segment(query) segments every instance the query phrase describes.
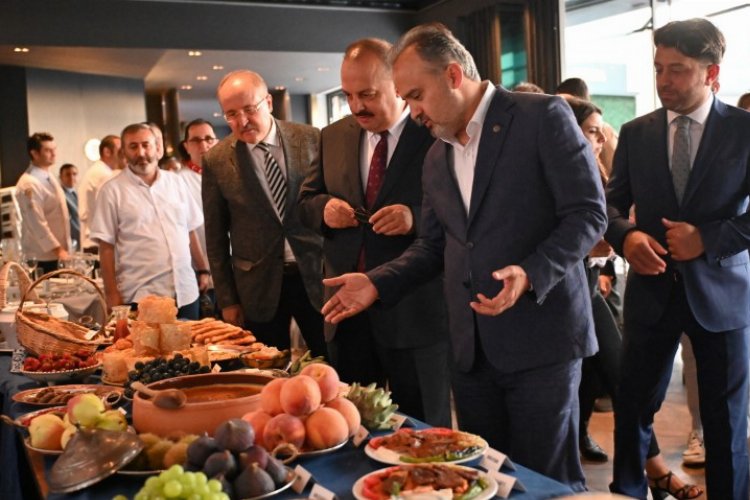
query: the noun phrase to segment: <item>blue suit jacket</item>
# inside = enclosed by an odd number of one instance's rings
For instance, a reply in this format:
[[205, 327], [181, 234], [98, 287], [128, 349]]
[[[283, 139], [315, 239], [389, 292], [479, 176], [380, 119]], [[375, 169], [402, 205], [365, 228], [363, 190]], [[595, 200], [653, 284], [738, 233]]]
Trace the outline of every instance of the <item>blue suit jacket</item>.
[[[566, 103], [560, 98], [534, 94], [512, 93], [498, 87], [486, 115], [479, 144], [469, 214], [465, 210], [454, 175], [451, 145], [437, 140], [426, 156], [423, 173], [423, 203], [420, 236], [401, 257], [368, 273], [385, 303], [396, 300], [407, 288], [431, 276], [444, 266], [446, 295], [452, 345], [459, 370], [467, 371], [473, 366], [477, 333], [489, 361], [503, 372], [512, 372], [592, 355], [597, 350], [582, 259], [602, 235], [606, 225], [603, 194], [595, 160]], [[512, 264], [521, 265], [529, 276], [535, 292], [524, 294], [511, 309], [496, 317], [475, 315], [469, 304], [479, 292], [495, 297], [503, 285], [490, 277], [493, 271]]]
[[[697, 321], [708, 331], [727, 331], [750, 325], [750, 276], [748, 272], [748, 248], [750, 244], [750, 215], [747, 211], [750, 188], [750, 113], [715, 100], [706, 123], [681, 206], [677, 202], [669, 169], [666, 110], [662, 108], [623, 125], [613, 165], [613, 173], [607, 188], [608, 213], [610, 220], [606, 238], [621, 255], [625, 234], [636, 228], [652, 236], [666, 248], [665, 231], [660, 218], [687, 222], [698, 227], [706, 253], [688, 262], [676, 262], [666, 257], [668, 267], [679, 271], [683, 277], [688, 302]], [[644, 276], [631, 272], [628, 278], [625, 300], [625, 319], [654, 324], [660, 319], [675, 282], [671, 271], [657, 276]], [[628, 211], [634, 203], [636, 208], [636, 226], [628, 220]]]

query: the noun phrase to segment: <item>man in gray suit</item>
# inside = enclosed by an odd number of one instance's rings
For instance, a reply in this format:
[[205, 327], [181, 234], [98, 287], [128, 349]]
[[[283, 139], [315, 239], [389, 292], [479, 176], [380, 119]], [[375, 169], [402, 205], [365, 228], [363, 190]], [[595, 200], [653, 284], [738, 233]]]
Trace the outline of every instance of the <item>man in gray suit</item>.
[[[359, 270], [368, 270], [399, 256], [416, 237], [422, 197], [421, 180], [423, 157], [434, 141], [429, 132], [410, 119], [404, 101], [397, 96], [387, 56], [391, 44], [379, 39], [364, 39], [353, 43], [346, 50], [341, 69], [341, 83], [352, 114], [322, 130], [321, 167], [306, 179], [300, 194], [303, 221], [324, 235], [324, 265], [327, 278]], [[401, 411], [437, 426], [450, 426], [447, 317], [442, 292], [442, 276], [438, 276], [409, 294], [392, 307], [377, 307], [337, 325], [326, 324], [325, 331], [331, 360], [343, 380], [351, 382], [388, 384]]]
[[230, 73], [218, 84], [217, 96], [232, 133], [204, 155], [202, 192], [208, 257], [214, 281], [217, 300], [225, 321], [247, 327], [264, 343], [283, 349], [290, 347], [289, 329], [292, 317], [297, 322], [307, 345], [315, 356], [324, 354], [323, 323], [319, 310], [322, 303], [322, 237], [301, 225], [295, 209], [301, 181], [318, 166], [319, 132], [314, 127], [277, 120], [272, 117], [272, 100], [264, 80], [256, 73], [244, 70]]
[[363, 274], [349, 274], [323, 282], [329, 286], [344, 285], [324, 306], [325, 319], [335, 322], [354, 314], [376, 301], [390, 305], [417, 284], [444, 270], [449, 328], [456, 365], [452, 380], [460, 428], [482, 435], [492, 446], [507, 453], [513, 460], [558, 480], [578, 491], [586, 489], [578, 452], [578, 390], [582, 358], [596, 352], [590, 299], [586, 289], [583, 258], [601, 237], [606, 225], [603, 193], [593, 154], [564, 100], [540, 94], [512, 93], [480, 79], [471, 55], [443, 25], [433, 24], [415, 27], [401, 38], [392, 51], [394, 79], [398, 93], [408, 102], [412, 117], [439, 138], [426, 155], [423, 173], [423, 202], [419, 237], [399, 258]]

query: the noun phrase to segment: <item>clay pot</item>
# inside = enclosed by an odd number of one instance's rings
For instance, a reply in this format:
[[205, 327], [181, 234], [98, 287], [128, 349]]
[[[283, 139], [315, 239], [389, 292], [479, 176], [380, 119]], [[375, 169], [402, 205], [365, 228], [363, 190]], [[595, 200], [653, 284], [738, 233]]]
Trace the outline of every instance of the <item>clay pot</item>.
[[191, 388], [211, 386], [236, 386], [245, 390], [250, 386], [257, 387], [257, 393], [247, 396], [225, 399], [219, 397], [210, 401], [192, 402], [189, 397], [187, 402], [183, 407], [176, 409], [165, 409], [157, 407], [148, 399], [136, 393], [133, 400], [132, 411], [133, 426], [140, 433], [149, 432], [165, 437], [183, 434], [200, 434], [205, 432], [211, 435], [219, 424], [231, 418], [240, 418], [247, 413], [260, 409], [260, 389], [274, 378], [269, 376], [247, 373], [233, 373], [212, 373], [178, 377], [148, 384], [148, 388], [159, 390], [170, 388], [177, 388], [190, 393]]

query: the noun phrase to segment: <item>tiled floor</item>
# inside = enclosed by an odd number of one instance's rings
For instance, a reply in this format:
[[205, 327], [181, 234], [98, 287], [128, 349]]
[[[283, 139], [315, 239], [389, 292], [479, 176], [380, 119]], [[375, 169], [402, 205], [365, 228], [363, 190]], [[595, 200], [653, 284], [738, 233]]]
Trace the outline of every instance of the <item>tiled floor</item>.
[[[679, 354], [676, 359], [672, 378], [666, 399], [660, 411], [655, 418], [655, 428], [662, 453], [669, 467], [678, 475], [688, 482], [705, 486], [704, 469], [690, 469], [682, 466], [682, 455], [690, 428], [690, 419], [686, 404], [686, 399], [684, 387], [681, 382], [681, 364]], [[591, 420], [589, 430], [594, 439], [610, 454], [610, 461], [603, 464], [584, 463], [584, 470], [586, 474], [588, 487], [591, 491], [606, 492], [612, 476], [613, 432], [613, 413], [594, 413]], [[700, 499], [708, 498], [704, 494]]]

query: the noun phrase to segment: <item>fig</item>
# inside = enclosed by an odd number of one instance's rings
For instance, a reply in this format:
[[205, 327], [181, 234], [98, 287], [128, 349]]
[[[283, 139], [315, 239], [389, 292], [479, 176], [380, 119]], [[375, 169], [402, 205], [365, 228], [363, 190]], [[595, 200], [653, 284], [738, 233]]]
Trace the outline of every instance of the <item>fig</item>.
[[269, 457], [269, 453], [262, 446], [254, 445], [244, 452], [239, 454], [239, 465], [242, 469], [246, 468], [253, 463], [257, 463], [262, 469], [266, 469]]
[[236, 460], [230, 451], [224, 450], [225, 451], [216, 452], [212, 454], [207, 458], [203, 467], [203, 470], [207, 477], [213, 477], [219, 474], [222, 474], [227, 477], [233, 477], [237, 469]]
[[264, 495], [276, 489], [274, 482], [269, 474], [254, 463], [242, 471], [234, 480], [233, 484], [235, 495], [239, 498], [249, 498]]
[[189, 463], [202, 467], [208, 457], [212, 454], [219, 450], [214, 439], [204, 434], [189, 444], [187, 451], [187, 458]]
[[214, 439], [217, 446], [221, 449], [236, 452], [242, 452], [253, 446], [255, 436], [255, 432], [251, 424], [239, 418], [234, 418], [220, 424], [216, 429], [214, 433]]
[[222, 486], [222, 491], [230, 498], [238, 498], [234, 494], [234, 488], [231, 481], [223, 474], [219, 473], [211, 479], [219, 480]]
[[279, 486], [279, 487], [287, 483], [288, 479], [288, 470], [281, 461], [272, 456], [269, 455], [268, 462], [266, 466], [265, 470], [269, 475], [272, 479], [275, 485]]

